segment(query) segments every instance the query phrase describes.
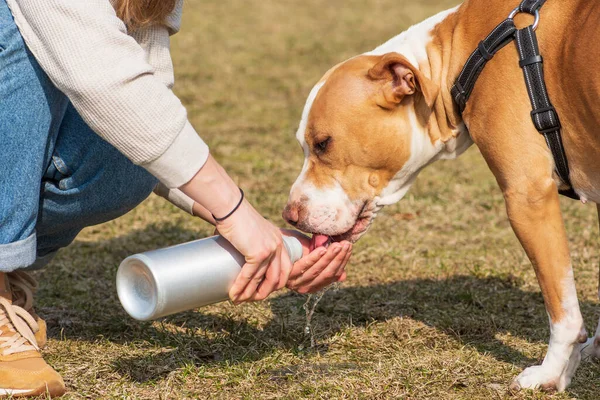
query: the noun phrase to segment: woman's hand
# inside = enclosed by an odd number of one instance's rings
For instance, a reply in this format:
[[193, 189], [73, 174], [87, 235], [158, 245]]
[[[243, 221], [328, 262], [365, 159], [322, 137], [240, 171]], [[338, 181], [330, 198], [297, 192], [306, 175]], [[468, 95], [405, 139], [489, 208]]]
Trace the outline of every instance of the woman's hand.
[[194, 213], [215, 224], [218, 231], [224, 237], [245, 257], [246, 262], [229, 293], [231, 300], [237, 303], [264, 299], [272, 292], [285, 286], [291, 269], [291, 262], [283, 246], [281, 232], [272, 224], [266, 220], [244, 199], [240, 205], [229, 217], [222, 221], [215, 221], [214, 216], [222, 218], [234, 210], [239, 202], [241, 193], [237, 186], [225, 171], [212, 156], [209, 156], [205, 164], [191, 180], [179, 189], [196, 202]]
[[265, 299], [273, 292], [285, 286], [292, 267], [289, 257], [284, 247], [280, 230], [261, 216], [245, 199], [240, 206], [230, 217], [223, 221], [217, 221], [216, 227], [220, 235], [224, 237], [241, 253], [245, 256], [246, 264], [242, 267], [241, 271], [229, 292], [230, 299], [237, 304], [247, 301], [256, 301]]
[[327, 248], [320, 246], [311, 251], [309, 238], [296, 231], [288, 230], [282, 230], [285, 235], [289, 236], [293, 236], [300, 240], [303, 246], [303, 257], [294, 263], [293, 267], [287, 282], [287, 287], [299, 293], [315, 293], [335, 282], [343, 282], [346, 278], [345, 267], [352, 253], [352, 243], [345, 241], [337, 243], [333, 243]]

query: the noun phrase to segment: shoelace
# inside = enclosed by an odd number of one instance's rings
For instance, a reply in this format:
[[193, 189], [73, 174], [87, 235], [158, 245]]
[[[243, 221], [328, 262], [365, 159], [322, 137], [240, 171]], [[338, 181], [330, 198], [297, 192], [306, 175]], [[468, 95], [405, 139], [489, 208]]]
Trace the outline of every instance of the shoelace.
[[11, 288], [13, 299], [13, 304], [22, 308], [28, 311], [31, 311], [33, 304], [33, 295], [37, 289], [38, 285], [37, 281], [29, 273], [22, 271], [15, 271], [8, 274], [9, 281]]
[[0, 349], [3, 355], [7, 355], [32, 350], [39, 350], [34, 334], [39, 330], [39, 326], [33, 317], [24, 309], [18, 306], [12, 304], [6, 299], [0, 296], [0, 329], [5, 327], [10, 332], [15, 333], [9, 336], [5, 334], [0, 336]]

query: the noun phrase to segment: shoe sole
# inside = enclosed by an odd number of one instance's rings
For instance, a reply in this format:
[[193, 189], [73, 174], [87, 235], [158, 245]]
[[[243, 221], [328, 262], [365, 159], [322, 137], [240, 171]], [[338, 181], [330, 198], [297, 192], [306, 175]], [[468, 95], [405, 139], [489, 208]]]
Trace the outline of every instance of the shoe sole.
[[0, 397], [5, 398], [3, 397], [9, 396], [14, 398], [19, 397], [25, 397], [38, 396], [47, 394], [53, 397], [60, 397], [66, 392], [66, 388], [62, 384], [58, 382], [51, 382], [51, 383], [41, 387], [34, 389], [10, 389], [0, 388]]

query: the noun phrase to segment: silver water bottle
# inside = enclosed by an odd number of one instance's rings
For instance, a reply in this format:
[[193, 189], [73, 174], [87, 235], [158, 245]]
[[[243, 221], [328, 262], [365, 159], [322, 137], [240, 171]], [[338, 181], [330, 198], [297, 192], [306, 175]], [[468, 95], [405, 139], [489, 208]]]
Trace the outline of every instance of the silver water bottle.
[[[169, 247], [133, 255], [122, 261], [117, 272], [117, 291], [120, 302], [129, 315], [136, 319], [145, 321], [227, 300], [229, 291], [245, 262], [244, 257], [227, 240], [220, 236], [211, 237]], [[302, 245], [296, 238], [284, 236], [283, 243], [293, 263], [302, 257]]]

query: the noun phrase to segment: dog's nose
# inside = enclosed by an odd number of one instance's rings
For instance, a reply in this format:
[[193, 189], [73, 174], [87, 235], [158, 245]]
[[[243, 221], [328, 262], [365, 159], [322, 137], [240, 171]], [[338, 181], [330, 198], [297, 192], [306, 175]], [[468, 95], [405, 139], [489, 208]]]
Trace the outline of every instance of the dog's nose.
[[283, 219], [293, 226], [295, 226], [298, 224], [299, 216], [299, 208], [297, 204], [295, 203], [288, 203], [284, 209], [282, 215]]

